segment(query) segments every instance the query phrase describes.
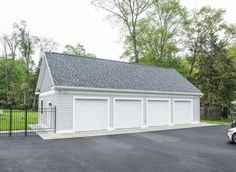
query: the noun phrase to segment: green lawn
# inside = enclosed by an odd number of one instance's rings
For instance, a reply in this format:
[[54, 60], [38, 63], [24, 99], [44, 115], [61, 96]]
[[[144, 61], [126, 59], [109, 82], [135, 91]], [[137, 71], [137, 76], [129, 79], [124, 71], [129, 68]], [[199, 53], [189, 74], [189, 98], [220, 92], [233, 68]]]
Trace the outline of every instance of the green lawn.
[[[18, 110], [13, 110], [12, 115], [12, 130], [24, 130], [25, 128], [25, 115], [24, 111]], [[5, 109], [3, 115], [0, 116], [0, 131], [5, 131], [10, 129], [10, 111]], [[37, 124], [38, 122], [38, 113], [36, 112], [28, 112], [27, 119], [27, 123], [28, 125], [33, 124]]]
[[[232, 122], [230, 115], [228, 119], [216, 120], [201, 120], [201, 122], [205, 122], [211, 124], [218, 124], [223, 125], [230, 126]], [[236, 115], [235, 117], [234, 115], [232, 119], [236, 119]]]

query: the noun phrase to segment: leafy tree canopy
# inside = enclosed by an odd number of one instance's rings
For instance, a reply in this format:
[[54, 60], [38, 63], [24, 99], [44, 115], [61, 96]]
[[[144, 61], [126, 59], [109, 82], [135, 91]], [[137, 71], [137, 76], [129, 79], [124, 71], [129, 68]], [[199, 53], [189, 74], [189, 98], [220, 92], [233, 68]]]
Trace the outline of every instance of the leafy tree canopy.
[[87, 53], [83, 45], [79, 43], [75, 46], [71, 45], [68, 45], [70, 44], [65, 45], [63, 53], [65, 53], [71, 55], [75, 55], [82, 56], [91, 57], [95, 58], [96, 56], [95, 54], [91, 53]]

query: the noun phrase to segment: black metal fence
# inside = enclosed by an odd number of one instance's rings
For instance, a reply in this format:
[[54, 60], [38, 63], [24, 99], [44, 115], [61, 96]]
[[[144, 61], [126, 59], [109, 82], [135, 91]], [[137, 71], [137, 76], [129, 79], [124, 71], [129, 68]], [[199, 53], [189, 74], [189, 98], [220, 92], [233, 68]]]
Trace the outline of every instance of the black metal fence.
[[0, 109], [0, 136], [26, 135], [25, 136], [29, 135], [33, 135], [37, 133], [44, 132], [42, 133], [51, 132], [55, 132], [56, 130], [56, 107], [50, 108], [41, 108], [37, 110], [32, 110], [25, 107], [25, 108], [18, 110], [20, 109], [7, 108], [9, 109], [2, 108], [4, 109]]

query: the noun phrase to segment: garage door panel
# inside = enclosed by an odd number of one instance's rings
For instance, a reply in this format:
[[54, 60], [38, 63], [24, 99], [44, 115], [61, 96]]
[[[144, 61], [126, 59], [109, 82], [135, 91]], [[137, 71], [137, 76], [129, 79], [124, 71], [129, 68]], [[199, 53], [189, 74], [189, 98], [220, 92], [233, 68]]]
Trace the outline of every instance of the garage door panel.
[[193, 117], [192, 108], [192, 102], [190, 101], [174, 101], [174, 106], [173, 119], [175, 124], [184, 124], [191, 123], [192, 115]]
[[77, 99], [75, 105], [75, 130], [78, 131], [98, 130], [103, 130], [107, 129], [108, 123], [108, 101], [106, 100], [100, 99], [102, 100], [92, 99]]
[[142, 119], [142, 101], [138, 100], [116, 100], [115, 103], [115, 128], [119, 129], [120, 128], [132, 128], [141, 127]]
[[167, 100], [148, 100], [148, 119], [148, 126], [153, 126], [168, 125], [169, 123], [170, 113], [169, 109], [170, 109], [169, 101]]

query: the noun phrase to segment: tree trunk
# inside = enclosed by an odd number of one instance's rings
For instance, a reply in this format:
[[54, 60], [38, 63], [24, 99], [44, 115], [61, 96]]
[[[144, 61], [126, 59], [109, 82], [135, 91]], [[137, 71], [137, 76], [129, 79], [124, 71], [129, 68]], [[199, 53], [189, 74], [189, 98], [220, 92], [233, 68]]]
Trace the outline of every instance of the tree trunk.
[[193, 59], [190, 65], [189, 75], [190, 74], [191, 76], [193, 71], [195, 60], [196, 59]]
[[133, 46], [134, 50], [134, 53], [135, 63], [139, 63], [139, 56], [137, 46], [136, 34], [134, 32], [133, 39], [133, 44], [134, 48]]
[[227, 119], [228, 117], [229, 112], [229, 108], [227, 107], [223, 107], [222, 110], [222, 117], [223, 119]]
[[24, 105], [28, 106], [29, 104], [29, 60], [30, 56], [29, 58], [30, 55], [26, 55], [27, 58], [26, 63], [26, 75], [25, 88], [24, 93], [25, 91], [24, 96]]
[[191, 76], [194, 68], [194, 66], [195, 64], [197, 51], [195, 47], [195, 49], [194, 52], [190, 66], [190, 70], [189, 73]]
[[38, 103], [37, 99], [38, 101], [38, 96], [36, 94], [34, 97], [33, 104], [32, 108], [35, 109], [39, 108], [38, 107]]
[[161, 61], [162, 61], [164, 53], [164, 45], [165, 47], [164, 42], [164, 34], [162, 30], [162, 32], [160, 42], [160, 57], [159, 57]]
[[206, 121], [208, 118], [208, 105], [204, 105], [204, 114]]

